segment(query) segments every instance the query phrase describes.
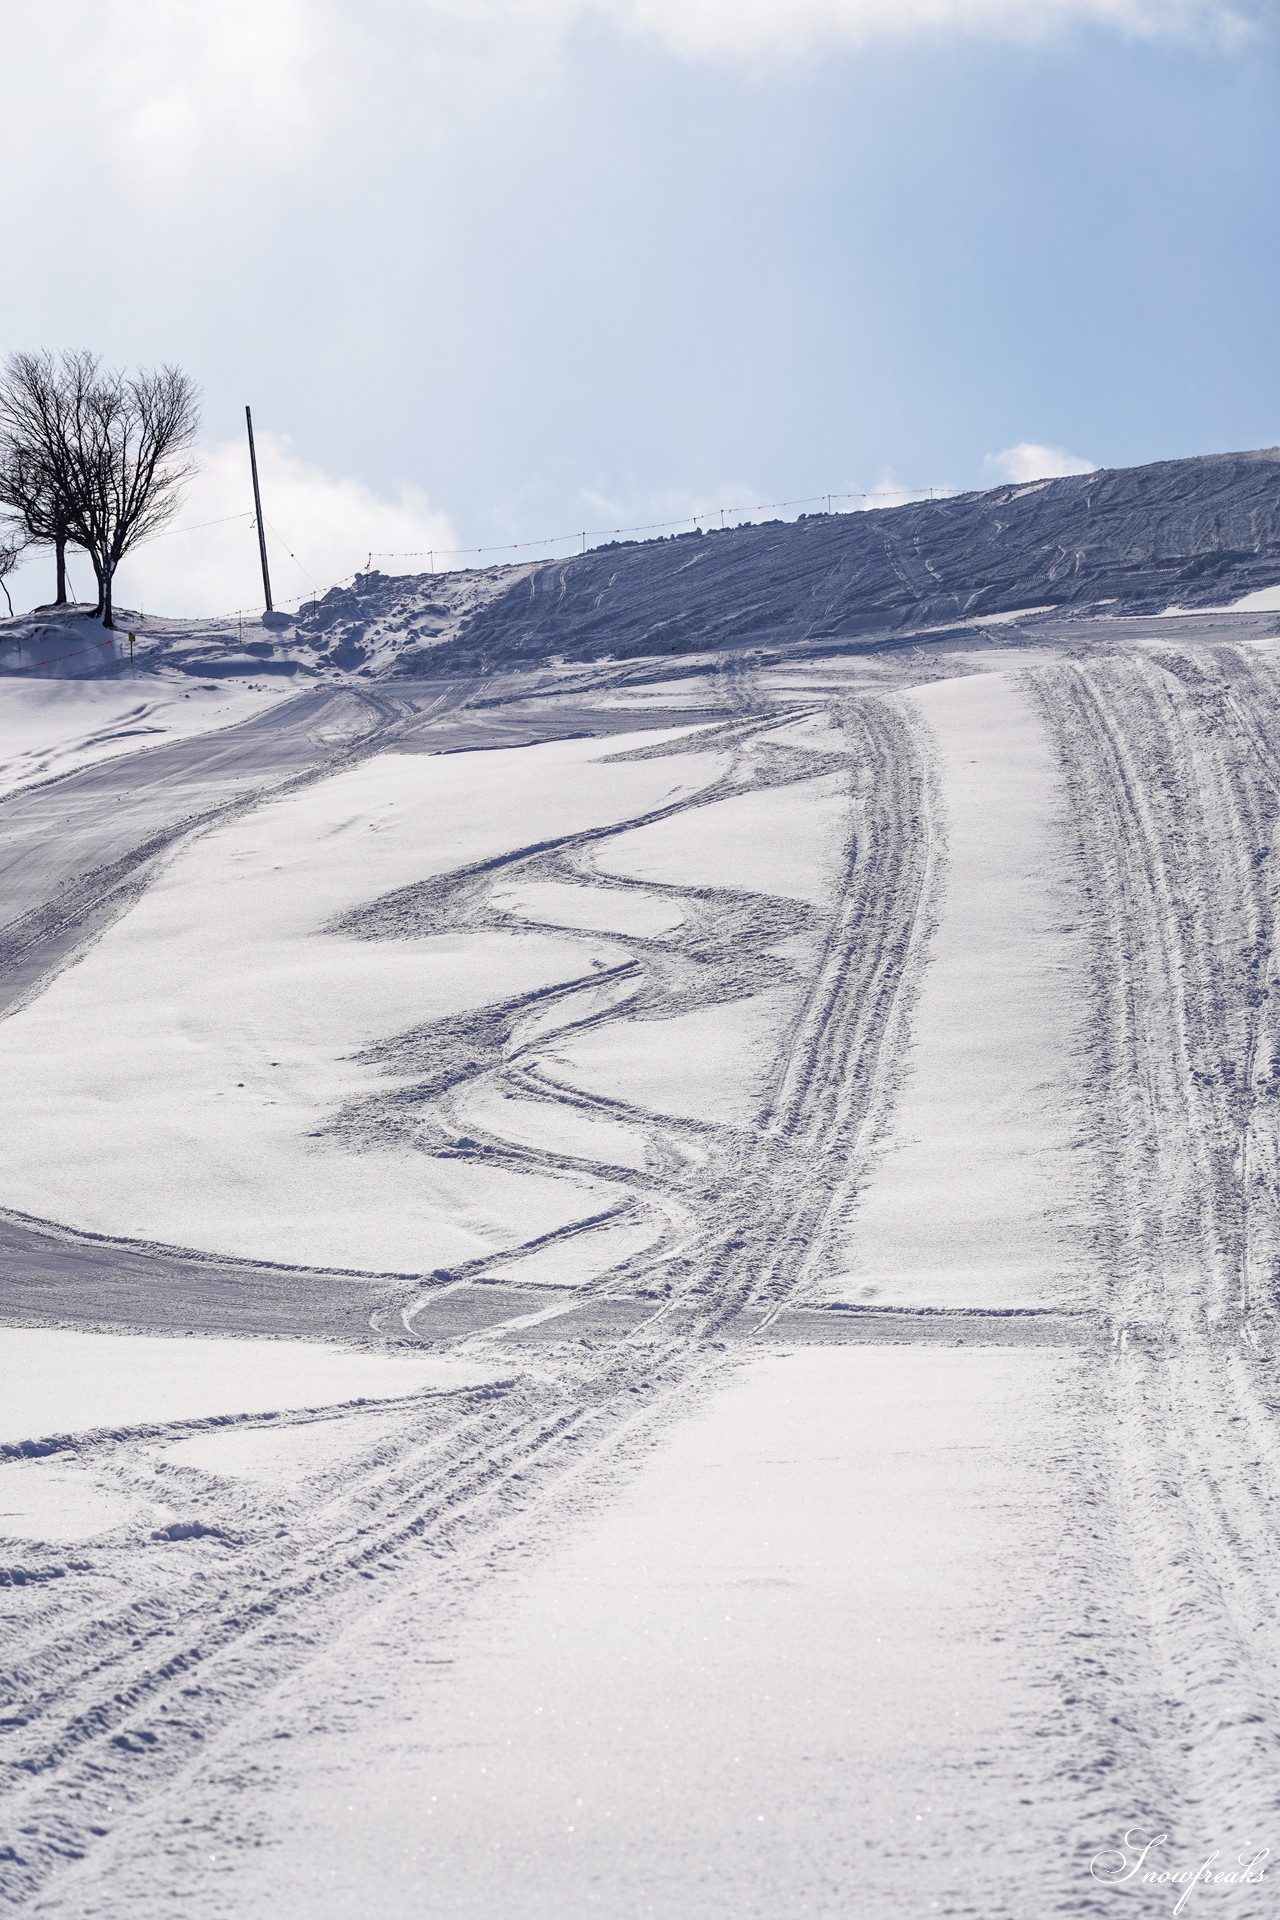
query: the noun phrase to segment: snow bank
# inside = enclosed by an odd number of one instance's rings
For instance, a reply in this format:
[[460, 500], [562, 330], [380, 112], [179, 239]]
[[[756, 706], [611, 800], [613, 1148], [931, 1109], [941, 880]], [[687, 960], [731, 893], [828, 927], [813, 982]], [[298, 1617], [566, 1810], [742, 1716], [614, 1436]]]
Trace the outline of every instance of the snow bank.
[[1280, 611], [1280, 585], [1273, 585], [1250, 593], [1231, 603], [1228, 611], [1250, 611], [1269, 612]]

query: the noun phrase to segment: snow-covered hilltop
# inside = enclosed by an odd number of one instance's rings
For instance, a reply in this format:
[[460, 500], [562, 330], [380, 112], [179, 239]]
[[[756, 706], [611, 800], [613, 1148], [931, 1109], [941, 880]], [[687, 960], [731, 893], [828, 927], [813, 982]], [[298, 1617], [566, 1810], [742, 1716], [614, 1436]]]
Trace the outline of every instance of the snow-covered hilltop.
[[[134, 629], [148, 664], [208, 677], [355, 673], [369, 679], [465, 675], [561, 661], [597, 661], [735, 650], [831, 650], [1024, 611], [1140, 613], [1227, 606], [1280, 580], [1280, 447], [1078, 475], [868, 512], [827, 514], [605, 545], [570, 558], [433, 574], [388, 576], [371, 569], [299, 608], [288, 625], [267, 629], [251, 618], [170, 619], [121, 613], [120, 625]], [[108, 647], [81, 610], [60, 615], [47, 609], [0, 625], [0, 665], [71, 677], [94, 676], [128, 663], [127, 637]]]
[[329, 593], [300, 619], [285, 643], [291, 657], [371, 673], [491, 671], [554, 659], [579, 660], [857, 641], [1032, 608], [1154, 613], [1174, 604], [1195, 608], [1229, 603], [1280, 580], [1280, 448], [1098, 472], [863, 513], [833, 514], [603, 546], [568, 559], [457, 574], [392, 578], [372, 571]]
[[1280, 448], [1074, 476], [865, 513], [811, 515], [800, 520], [611, 546], [531, 569], [465, 619], [447, 654], [460, 668], [561, 656], [577, 660], [751, 645], [768, 648], [837, 643], [1030, 608], [1082, 610], [1109, 603], [1115, 611], [1150, 613], [1175, 604], [1196, 608], [1224, 604], [1280, 580]]

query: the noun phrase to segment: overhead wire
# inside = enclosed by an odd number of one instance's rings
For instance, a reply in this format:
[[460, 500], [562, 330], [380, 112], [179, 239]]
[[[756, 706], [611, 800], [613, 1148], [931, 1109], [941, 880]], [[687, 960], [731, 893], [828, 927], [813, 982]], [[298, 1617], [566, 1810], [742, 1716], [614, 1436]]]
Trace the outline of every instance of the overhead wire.
[[[661, 532], [673, 527], [695, 528], [719, 514], [721, 531], [726, 531], [725, 516], [752, 516], [808, 506], [825, 501], [831, 514], [834, 500], [945, 499], [957, 490], [951, 488], [931, 487], [907, 489], [877, 489], [872, 491], [832, 492], [790, 500], [737, 507], [710, 508], [669, 520], [623, 527], [588, 529], [539, 539], [452, 549], [368, 550], [364, 568], [347, 569], [323, 590], [277, 528], [263, 514], [263, 521], [289, 556], [311, 582], [311, 592], [285, 597], [282, 606], [299, 606], [309, 598], [314, 606], [332, 589], [370, 569], [374, 558], [430, 558], [433, 573], [435, 557], [448, 558], [536, 549], [580, 539], [585, 554], [587, 541], [629, 534]], [[171, 537], [241, 520], [255, 521], [252, 509], [205, 522], [167, 530], [154, 538]], [[235, 608], [226, 617], [232, 620], [256, 609]]]
[[171, 528], [149, 537], [154, 540], [192, 532], [242, 519], [253, 519], [252, 511], [246, 511], [206, 522], [177, 528]]
[[[674, 527], [693, 527], [719, 514], [723, 531], [725, 515], [755, 515], [803, 507], [823, 501], [902, 499], [945, 499], [957, 490], [938, 486], [907, 489], [878, 489], [871, 491], [832, 492], [780, 502], [764, 503], [752, 506], [711, 508], [675, 519], [626, 527], [591, 529], [533, 540], [454, 549], [436, 548], [409, 550], [368, 550], [364, 568], [349, 568], [321, 591], [310, 572], [264, 514], [263, 519], [281, 545], [312, 582], [312, 593], [284, 597], [281, 606], [299, 606], [309, 598], [315, 603], [335, 587], [370, 570], [374, 558], [443, 558], [517, 551], [549, 546], [571, 540], [586, 540], [632, 533], [655, 532]], [[255, 609], [237, 607], [228, 617], [234, 618]], [[228, 517], [254, 519], [252, 512]]]
[[373, 558], [450, 557], [473, 554], [507, 552], [559, 544], [571, 540], [588, 540], [634, 533], [655, 532], [678, 526], [697, 527], [699, 523], [720, 515], [722, 531], [725, 516], [748, 516], [811, 505], [821, 501], [926, 498], [945, 498], [956, 490], [949, 488], [930, 487], [907, 489], [881, 489], [859, 492], [832, 492], [785, 501], [744, 506], [710, 508], [669, 520], [623, 527], [588, 529], [530, 540], [451, 549], [437, 548], [410, 550], [370, 550], [365, 571]]

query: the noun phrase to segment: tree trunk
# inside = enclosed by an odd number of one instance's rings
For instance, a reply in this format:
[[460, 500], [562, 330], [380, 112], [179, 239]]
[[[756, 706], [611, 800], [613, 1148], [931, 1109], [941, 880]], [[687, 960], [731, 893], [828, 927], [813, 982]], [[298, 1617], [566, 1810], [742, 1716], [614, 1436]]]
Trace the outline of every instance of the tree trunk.
[[66, 540], [65, 534], [60, 534], [55, 538], [56, 582], [55, 605], [61, 606], [67, 603]]
[[102, 615], [102, 623], [105, 629], [114, 631], [112, 590], [113, 586], [113, 569], [112, 564], [109, 559], [104, 568], [101, 583]]

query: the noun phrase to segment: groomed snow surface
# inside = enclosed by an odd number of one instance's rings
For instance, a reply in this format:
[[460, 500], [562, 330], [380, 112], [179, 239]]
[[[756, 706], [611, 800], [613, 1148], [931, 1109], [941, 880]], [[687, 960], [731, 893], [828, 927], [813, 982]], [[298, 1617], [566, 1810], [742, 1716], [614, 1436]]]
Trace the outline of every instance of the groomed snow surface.
[[[1190, 1129], [1199, 1033], [1236, 1019], [1228, 986], [1199, 1028], [1177, 942], [1218, 919], [1171, 905], [1198, 828], [1188, 810], [1164, 843], [1152, 800], [1120, 821], [1162, 887], [1161, 1001], [1143, 1054], [1093, 960], [1133, 913], [1081, 836], [1082, 767], [1127, 723], [1147, 754], [1183, 682], [1144, 653], [1089, 671], [1047, 644], [743, 672], [703, 727], [445, 754], [380, 745], [179, 839], [137, 892], [0, 1026], [7, 1122], [0, 1209], [99, 1237], [159, 1263], [173, 1249], [353, 1276], [349, 1343], [104, 1335], [61, 1325], [0, 1329], [0, 1513], [13, 1705], [0, 1704], [14, 1838], [0, 1881], [16, 1907], [65, 1920], [363, 1920], [828, 1920], [1103, 1912], [1089, 1860], [1147, 1821], [1165, 1821], [1179, 1853], [1271, 1841], [1274, 1614], [1265, 1486], [1278, 1453], [1241, 1349], [1176, 1350], [1151, 1271], [1208, 1272], [1228, 1233], [1226, 1205], [1185, 1259], [1186, 1209], [1160, 1227], [1154, 1148], [1127, 1173], [1107, 1121], [1167, 1046]], [[1181, 772], [1228, 870], [1269, 885], [1246, 835], [1270, 816], [1251, 788], [1235, 807], [1220, 729]], [[1243, 712], [1265, 715], [1270, 655], [1237, 670]], [[670, 711], [687, 680], [628, 691], [623, 668], [611, 696]], [[1232, 952], [1265, 920], [1260, 892], [1228, 927]], [[1173, 1903], [1134, 1887], [1123, 1909], [1147, 1920]], [[1116, 1191], [1143, 1234], [1117, 1254]], [[1205, 1380], [1231, 1381], [1244, 1413], [1198, 1395]], [[856, 1061], [856, 1085], [831, 1087], [831, 1060]], [[1231, 1920], [1267, 1909], [1206, 1893]]]
[[253, 1713], [236, 1761], [258, 1784], [247, 1805], [208, 1790], [227, 1762], [216, 1759], [162, 1806], [53, 1910], [75, 1913], [91, 1882], [97, 1912], [113, 1916], [183, 1898], [198, 1915], [266, 1916], [284, 1909], [339, 1920], [365, 1912], [584, 1920], [596, 1915], [714, 1916], [965, 1911], [979, 1881], [991, 1913], [1013, 1912], [1064, 1850], [1048, 1767], [1046, 1702], [1036, 1679], [1062, 1526], [1046, 1464], [1063, 1439], [1058, 1360], [1048, 1354], [840, 1349], [755, 1359], [671, 1432], [622, 1492], [540, 1560], [444, 1631], [412, 1602], [339, 1640], [288, 1705], [271, 1699]]
[[1067, 804], [1051, 743], [1028, 690], [1003, 673], [940, 682], [906, 696], [929, 729], [945, 804], [945, 894], [913, 1027], [891, 1139], [850, 1227], [846, 1245], [848, 1271], [829, 1288], [831, 1298], [915, 1307], [1046, 1307], [1077, 1304], [1089, 1294], [1087, 1246], [1071, 1228], [1085, 1216], [1080, 1144], [1083, 1108], [1081, 1029], [1088, 947], [1070, 877]]

